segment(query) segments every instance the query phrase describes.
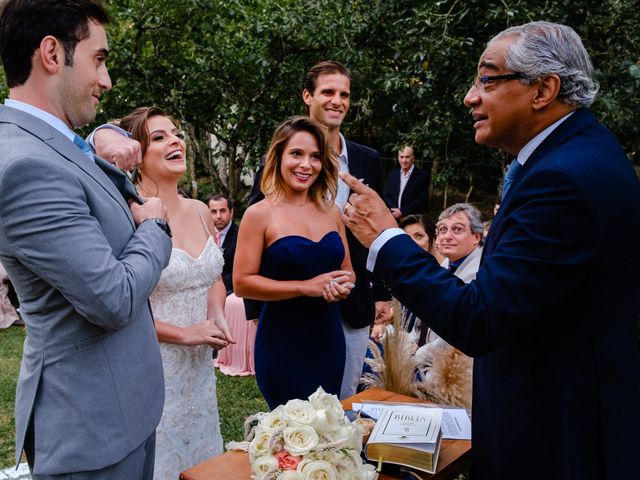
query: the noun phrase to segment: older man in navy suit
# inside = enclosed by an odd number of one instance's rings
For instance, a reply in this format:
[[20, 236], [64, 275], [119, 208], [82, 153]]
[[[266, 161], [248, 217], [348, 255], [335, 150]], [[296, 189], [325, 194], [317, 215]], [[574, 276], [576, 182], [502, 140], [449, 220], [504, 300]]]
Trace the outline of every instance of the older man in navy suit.
[[365, 245], [371, 245], [368, 267], [387, 279], [398, 298], [450, 343], [475, 358], [473, 394], [473, 479], [537, 478], [558, 479], [620, 479], [637, 472], [637, 433], [640, 429], [640, 356], [636, 329], [640, 308], [636, 273], [640, 264], [633, 239], [640, 238], [640, 186], [639, 179], [615, 138], [588, 110], [599, 88], [592, 78], [592, 64], [578, 35], [568, 26], [537, 22], [507, 29], [491, 40], [480, 59], [477, 76], [464, 101], [473, 115], [476, 141], [511, 153], [520, 165], [490, 230], [476, 280], [467, 285], [457, 281], [399, 229], [381, 199], [351, 176], [343, 176], [354, 192], [343, 215], [347, 225]]

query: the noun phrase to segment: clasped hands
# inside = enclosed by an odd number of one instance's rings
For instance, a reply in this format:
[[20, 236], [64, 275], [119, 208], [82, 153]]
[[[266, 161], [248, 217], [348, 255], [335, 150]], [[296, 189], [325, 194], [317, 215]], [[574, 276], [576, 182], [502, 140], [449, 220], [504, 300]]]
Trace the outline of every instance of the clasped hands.
[[207, 320], [188, 327], [184, 328], [184, 345], [208, 345], [216, 350], [222, 349], [231, 344], [237, 343], [232, 337], [225, 322], [217, 322], [211, 318]]
[[353, 273], [345, 270], [337, 270], [322, 274], [305, 281], [302, 286], [302, 294], [306, 296], [317, 297], [323, 297], [326, 302], [337, 302], [346, 298], [356, 285], [351, 281], [353, 277]]

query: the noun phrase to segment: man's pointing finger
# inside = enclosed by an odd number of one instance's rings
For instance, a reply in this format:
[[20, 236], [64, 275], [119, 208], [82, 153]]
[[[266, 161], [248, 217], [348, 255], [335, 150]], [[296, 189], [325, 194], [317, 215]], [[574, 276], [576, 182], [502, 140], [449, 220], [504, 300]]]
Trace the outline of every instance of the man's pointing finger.
[[339, 172], [340, 177], [350, 188], [354, 192], [359, 194], [364, 193], [367, 189], [366, 185], [362, 182], [351, 175], [345, 172]]

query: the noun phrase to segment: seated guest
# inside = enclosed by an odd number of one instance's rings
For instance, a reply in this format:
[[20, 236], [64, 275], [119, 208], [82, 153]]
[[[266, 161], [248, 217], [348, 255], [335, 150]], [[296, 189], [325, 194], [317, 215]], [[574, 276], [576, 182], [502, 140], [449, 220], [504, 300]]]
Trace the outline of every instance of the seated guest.
[[429, 184], [429, 174], [415, 166], [415, 161], [414, 150], [410, 145], [400, 149], [398, 153], [398, 161], [401, 168], [390, 172], [385, 188], [384, 195], [385, 202], [393, 215], [397, 220], [406, 215], [423, 213], [426, 207]]
[[481, 246], [484, 232], [484, 226], [481, 219], [481, 215], [477, 208], [467, 203], [457, 203], [444, 210], [439, 217], [436, 230], [440, 252], [445, 258], [441, 265], [453, 272], [467, 284], [474, 279], [479, 267], [482, 250]]
[[233, 292], [232, 278], [233, 268], [233, 264], [237, 239], [238, 227], [233, 221], [233, 201], [223, 194], [213, 194], [208, 197], [207, 202], [216, 232], [216, 241], [223, 251], [224, 261], [222, 276], [228, 296]]

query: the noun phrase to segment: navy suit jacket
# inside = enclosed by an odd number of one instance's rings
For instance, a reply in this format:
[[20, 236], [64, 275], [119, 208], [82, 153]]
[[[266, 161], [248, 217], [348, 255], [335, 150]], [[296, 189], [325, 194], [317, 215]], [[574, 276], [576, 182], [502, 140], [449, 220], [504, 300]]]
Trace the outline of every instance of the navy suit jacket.
[[233, 292], [232, 276], [233, 272], [233, 265], [237, 240], [238, 231], [238, 227], [232, 220], [228, 231], [221, 246], [223, 252], [224, 264], [222, 272], [222, 278], [225, 285], [227, 296]]
[[[426, 208], [427, 196], [429, 185], [429, 176], [425, 171], [414, 166], [414, 170], [411, 174], [403, 191], [400, 210], [403, 216], [414, 214], [424, 214]], [[389, 208], [398, 208], [398, 198], [400, 190], [400, 169], [396, 169], [389, 174], [385, 188], [384, 197], [385, 202]]]
[[637, 240], [640, 236], [640, 183], [633, 168], [613, 136], [584, 108], [567, 119], [534, 151], [514, 181], [490, 229], [483, 260], [475, 281], [465, 286], [404, 235], [395, 236], [380, 249], [374, 272], [387, 278], [396, 296], [444, 339], [475, 359], [473, 383], [473, 478], [494, 480], [506, 478], [611, 479], [624, 478], [637, 472], [637, 437], [640, 427], [640, 352], [637, 341], [640, 300], [636, 273], [640, 267]]
[[[356, 285], [347, 298], [340, 303], [341, 313], [345, 322], [353, 328], [362, 328], [373, 323], [375, 315], [375, 301], [385, 301], [390, 299], [390, 294], [381, 282], [373, 282], [370, 273], [366, 268], [366, 262], [368, 251], [355, 237], [350, 230], [346, 229], [347, 240], [353, 269], [356, 276]], [[346, 143], [350, 174], [361, 180], [382, 196], [383, 177], [379, 153], [373, 149], [347, 140]], [[249, 206], [265, 198], [260, 190], [260, 183], [264, 166], [264, 156], [254, 177], [254, 184], [249, 197]], [[256, 319], [260, 313], [263, 303], [259, 301], [245, 299], [244, 301], [247, 319]]]

